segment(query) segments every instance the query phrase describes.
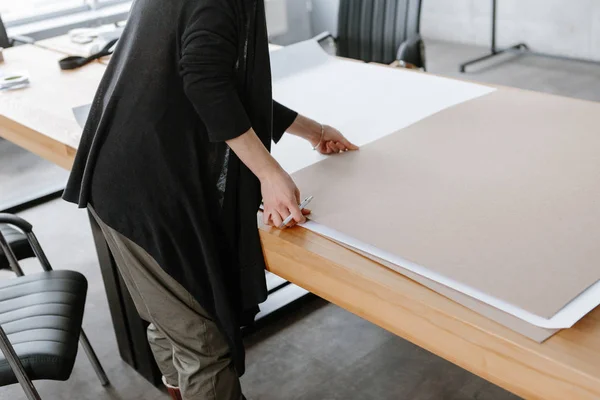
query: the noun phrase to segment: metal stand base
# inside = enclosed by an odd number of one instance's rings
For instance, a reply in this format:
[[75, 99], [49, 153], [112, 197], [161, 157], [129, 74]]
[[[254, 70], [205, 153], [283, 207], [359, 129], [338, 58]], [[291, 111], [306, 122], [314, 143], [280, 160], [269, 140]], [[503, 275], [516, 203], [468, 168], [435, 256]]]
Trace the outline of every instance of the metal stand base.
[[503, 54], [508, 52], [521, 51], [526, 51], [530, 48], [524, 43], [520, 43], [513, 46], [503, 49], [497, 50], [499, 49], [492, 48], [490, 53], [481, 57], [467, 61], [460, 65], [460, 72], [462, 73], [466, 72], [466, 67], [494, 57], [498, 55]]
[[460, 65], [460, 72], [463, 73], [466, 71], [466, 67], [491, 58], [497, 55], [505, 53], [525, 52], [526, 51], [528, 55], [532, 55], [562, 60], [575, 61], [596, 64], [600, 64], [600, 63], [596, 61], [557, 56], [529, 51], [529, 47], [524, 43], [517, 44], [504, 49], [497, 49], [496, 43], [497, 7], [497, 0], [492, 0], [491, 31], [491, 40], [490, 53], [486, 55], [466, 62]]

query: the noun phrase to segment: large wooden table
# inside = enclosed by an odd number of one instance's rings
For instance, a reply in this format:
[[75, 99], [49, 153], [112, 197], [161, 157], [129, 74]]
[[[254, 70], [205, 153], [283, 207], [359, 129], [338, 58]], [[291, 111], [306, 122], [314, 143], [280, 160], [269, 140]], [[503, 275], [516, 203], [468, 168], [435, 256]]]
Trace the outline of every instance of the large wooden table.
[[[526, 398], [553, 399], [600, 399], [600, 307], [590, 313], [573, 328], [562, 331], [543, 344], [538, 344], [503, 327], [388, 269], [309, 231], [299, 228], [283, 231], [259, 227], [269, 270], [282, 277], [508, 390]], [[64, 55], [59, 52], [30, 46], [22, 46], [5, 51], [5, 68], [13, 70], [29, 70], [32, 86], [18, 91], [0, 93], [0, 135], [30, 151], [67, 169], [71, 167], [81, 131], [71, 114], [72, 107], [90, 103], [105, 66], [97, 62], [73, 72], [60, 72], [56, 61]], [[118, 278], [114, 276], [104, 283], [110, 291]], [[122, 318], [133, 318], [130, 313]]]

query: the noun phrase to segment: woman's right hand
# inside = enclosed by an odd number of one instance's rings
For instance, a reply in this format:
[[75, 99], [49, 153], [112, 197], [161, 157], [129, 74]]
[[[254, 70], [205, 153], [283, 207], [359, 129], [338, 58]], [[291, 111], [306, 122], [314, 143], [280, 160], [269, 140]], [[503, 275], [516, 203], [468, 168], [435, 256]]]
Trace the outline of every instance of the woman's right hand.
[[297, 223], [302, 223], [306, 221], [304, 214], [299, 208], [300, 198], [300, 192], [288, 173], [278, 166], [267, 173], [261, 180], [261, 188], [263, 200], [263, 221], [266, 225], [270, 225], [279, 228], [285, 219], [291, 214], [293, 218], [287, 227], [293, 226]]
[[254, 174], [260, 180], [264, 210], [263, 215], [265, 224], [277, 227], [281, 227], [283, 221], [291, 214], [294, 218], [287, 226], [289, 227], [305, 221], [304, 215], [309, 213], [309, 210], [300, 211], [299, 206], [300, 192], [290, 177], [270, 154], [252, 128], [235, 138], [226, 141], [228, 145], [240, 159]]

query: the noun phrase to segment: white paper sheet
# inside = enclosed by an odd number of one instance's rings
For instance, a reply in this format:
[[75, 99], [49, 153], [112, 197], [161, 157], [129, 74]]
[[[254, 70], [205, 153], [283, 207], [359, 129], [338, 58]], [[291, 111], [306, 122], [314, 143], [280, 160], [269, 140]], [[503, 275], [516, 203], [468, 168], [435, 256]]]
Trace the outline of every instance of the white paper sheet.
[[91, 108], [91, 104], [75, 107], [72, 110], [74, 116], [78, 124], [82, 129], [84, 128]]
[[[493, 92], [495, 88], [406, 70], [342, 59], [330, 56], [313, 39], [283, 48], [271, 54], [274, 98], [283, 104], [315, 120], [335, 127], [356, 144], [360, 146], [397, 131], [446, 108]], [[291, 135], [285, 135], [272, 150], [273, 155], [289, 174], [321, 160], [325, 157], [313, 151], [306, 141]]]

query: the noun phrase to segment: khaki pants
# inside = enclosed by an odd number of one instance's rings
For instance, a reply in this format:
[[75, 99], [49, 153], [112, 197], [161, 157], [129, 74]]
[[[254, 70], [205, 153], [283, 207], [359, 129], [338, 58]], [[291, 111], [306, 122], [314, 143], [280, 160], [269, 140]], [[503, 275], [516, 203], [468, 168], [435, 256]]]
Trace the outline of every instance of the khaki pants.
[[97, 215], [93, 209], [89, 207], [91, 213], [100, 226], [121, 274], [142, 319], [151, 322], [147, 332], [150, 345], [159, 368], [169, 385], [179, 387], [184, 400], [239, 400], [243, 398], [238, 377], [230, 357], [229, 348], [222, 334], [212, 319], [190, 294], [178, 283], [161, 269], [157, 262], [140, 247], [104, 223]]

